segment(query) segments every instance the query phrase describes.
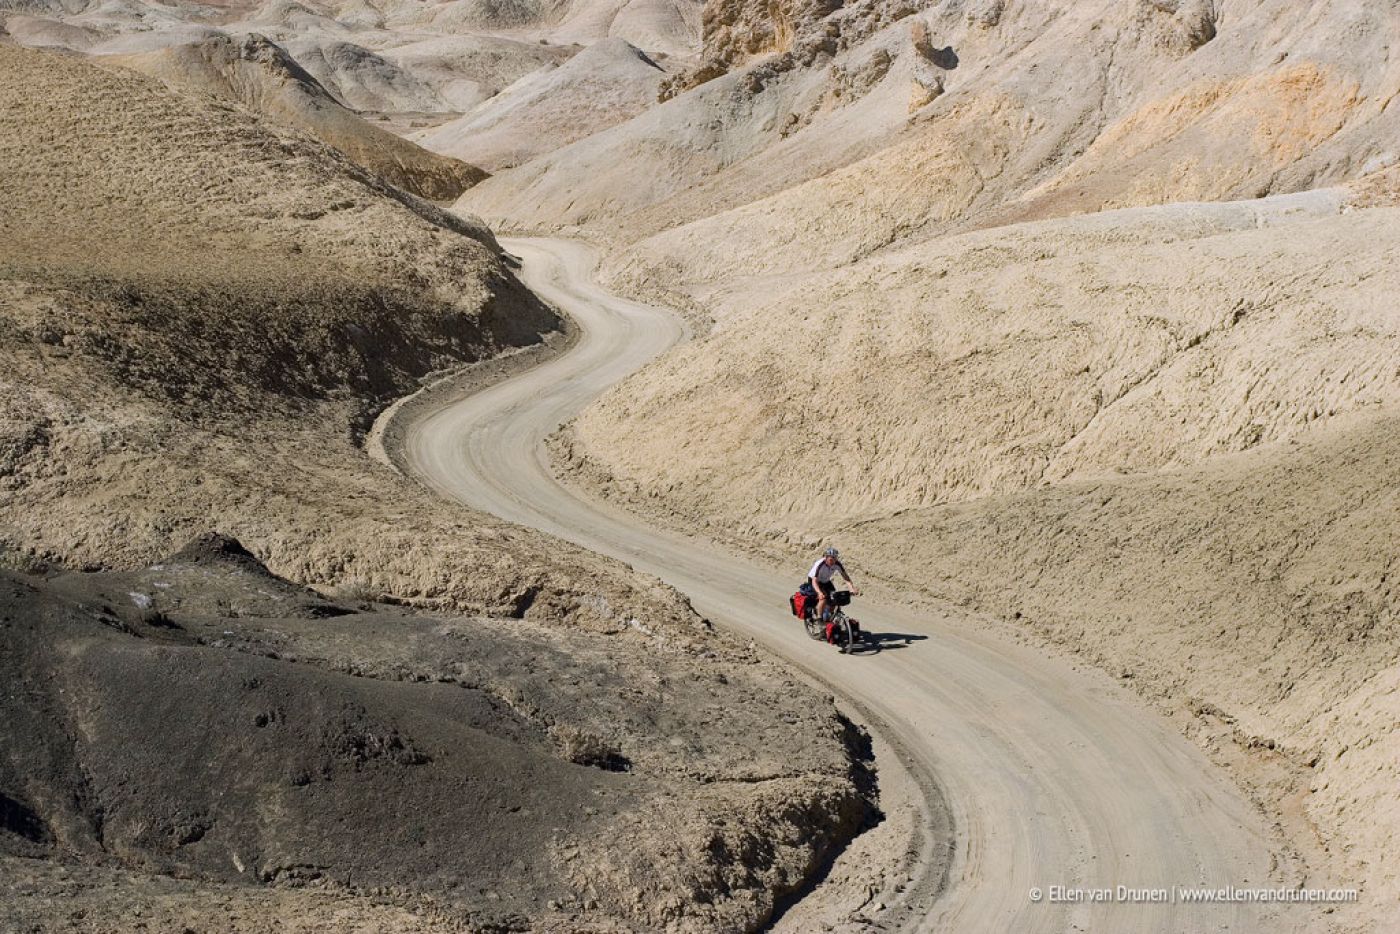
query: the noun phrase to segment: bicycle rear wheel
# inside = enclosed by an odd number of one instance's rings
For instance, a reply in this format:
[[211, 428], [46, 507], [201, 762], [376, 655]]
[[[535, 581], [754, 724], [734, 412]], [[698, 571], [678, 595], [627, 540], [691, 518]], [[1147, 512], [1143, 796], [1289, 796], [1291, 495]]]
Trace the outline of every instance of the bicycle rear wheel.
[[824, 640], [825, 636], [825, 628], [823, 623], [813, 614], [809, 613], [804, 619], [804, 625], [810, 638], [817, 640]]

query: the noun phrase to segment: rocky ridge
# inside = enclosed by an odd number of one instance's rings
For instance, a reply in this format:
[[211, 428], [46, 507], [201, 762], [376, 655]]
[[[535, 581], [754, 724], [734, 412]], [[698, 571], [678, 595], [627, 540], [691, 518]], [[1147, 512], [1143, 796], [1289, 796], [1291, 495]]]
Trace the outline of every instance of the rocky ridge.
[[273, 121], [302, 131], [344, 153], [350, 160], [414, 195], [437, 201], [453, 200], [486, 176], [485, 172], [463, 161], [432, 153], [368, 122], [346, 108], [280, 47], [258, 34], [249, 34], [239, 42], [221, 34], [200, 42], [140, 54], [109, 57], [112, 62], [157, 77], [175, 89], [193, 91], [236, 102]]

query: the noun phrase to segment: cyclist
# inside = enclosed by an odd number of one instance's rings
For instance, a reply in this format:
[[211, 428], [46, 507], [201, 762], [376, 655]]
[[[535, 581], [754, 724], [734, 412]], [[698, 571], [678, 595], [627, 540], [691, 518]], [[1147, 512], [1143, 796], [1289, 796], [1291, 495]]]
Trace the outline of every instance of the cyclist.
[[853, 594], [858, 595], [859, 593], [844, 566], [839, 559], [839, 551], [833, 547], [828, 547], [810, 570], [807, 581], [818, 599], [817, 610], [819, 620], [828, 621], [830, 612], [829, 597], [835, 590], [833, 579], [837, 572], [850, 585]]

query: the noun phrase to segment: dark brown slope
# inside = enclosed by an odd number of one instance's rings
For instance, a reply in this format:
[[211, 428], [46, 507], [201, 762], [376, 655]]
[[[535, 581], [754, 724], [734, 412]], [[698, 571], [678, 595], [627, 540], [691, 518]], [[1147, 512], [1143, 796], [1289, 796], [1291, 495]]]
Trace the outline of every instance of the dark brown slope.
[[[11, 891], [44, 887], [55, 862], [91, 869], [71, 889], [121, 928], [140, 916], [99, 894], [104, 874], [127, 869], [202, 881], [211, 897], [243, 908], [242, 921], [211, 908], [200, 920], [253, 931], [266, 921], [268, 893], [310, 888], [337, 903], [340, 929], [354, 929], [387, 903], [420, 915], [422, 930], [608, 929], [648, 919], [677, 889], [687, 897], [713, 890], [733, 903], [743, 890], [795, 886], [804, 863], [781, 854], [806, 847], [776, 842], [777, 855], [753, 848], [753, 827], [770, 825], [787, 840], [808, 838], [817, 857], [833, 838], [816, 828], [835, 812], [850, 834], [867, 806], [838, 768], [802, 739], [831, 729], [824, 713], [758, 686], [747, 666], [675, 657], [645, 666], [667, 689], [641, 688], [634, 661], [614, 662], [596, 636], [464, 618], [427, 618], [391, 608], [339, 604], [274, 577], [233, 540], [208, 535], [153, 567], [132, 572], [26, 577], [0, 572], [0, 674], [10, 688], [1, 702], [9, 754], [0, 758], [0, 859]], [[761, 741], [766, 749], [745, 766], [768, 779], [763, 795], [709, 786], [735, 747]], [[160, 882], [138, 878], [128, 885], [146, 893], [154, 918], [187, 910]], [[33, 901], [5, 898], [0, 926], [54, 923]], [[832, 768], [823, 797], [804, 802], [797, 773]], [[598, 691], [622, 677], [646, 702]], [[698, 928], [706, 910], [671, 908]], [[283, 905], [291, 923], [316, 922]], [[623, 827], [627, 838], [624, 858], [613, 853]], [[716, 907], [742, 928], [744, 913]], [[671, 848], [700, 846], [699, 859]], [[786, 722], [762, 713], [776, 704]], [[674, 862], [693, 864], [673, 878]]]

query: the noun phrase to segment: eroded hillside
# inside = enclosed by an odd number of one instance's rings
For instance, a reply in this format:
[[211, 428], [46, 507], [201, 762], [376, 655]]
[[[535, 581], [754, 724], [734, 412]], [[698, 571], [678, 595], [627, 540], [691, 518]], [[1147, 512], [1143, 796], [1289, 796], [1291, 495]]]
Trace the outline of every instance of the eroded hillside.
[[[577, 225], [610, 242], [639, 245], [613, 265], [634, 274], [638, 266], [695, 283], [821, 268], [857, 258], [891, 243], [982, 225], [1177, 200], [1223, 200], [1297, 191], [1360, 177], [1392, 163], [1393, 114], [1385, 105], [1398, 88], [1388, 49], [1389, 7], [1382, 3], [1313, 5], [1305, 11], [1279, 0], [1243, 3], [929, 4], [872, 0], [836, 8], [803, 6], [785, 46], [734, 66], [634, 120], [521, 167], [464, 196], [463, 206], [502, 224], [532, 228]], [[706, 44], [734, 45], [715, 31], [768, 36], [772, 21], [744, 4], [711, 4]], [[634, 174], [656, 180], [635, 186]]]
[[[748, 660], [675, 652], [654, 640], [646, 654], [581, 629], [479, 618], [431, 618], [397, 609], [330, 600], [272, 576], [234, 541], [207, 535], [159, 563], [136, 571], [59, 575], [43, 580], [2, 575], [5, 681], [23, 691], [5, 707], [10, 736], [33, 753], [0, 766], [6, 809], [0, 852], [9, 894], [0, 913], [6, 927], [54, 929], [53, 879], [66, 871], [69, 903], [122, 928], [145, 923], [163, 930], [217, 922], [221, 930], [265, 930], [281, 921], [343, 931], [381, 922], [399, 930], [489, 929], [498, 926], [559, 930], [747, 928], [771, 909], [773, 894], [796, 887], [835, 838], [810, 832], [833, 817], [832, 833], [852, 833], [867, 808], [842, 751], [858, 734], [808, 703], [807, 693]], [[121, 869], [144, 871], [125, 885], [145, 898], [134, 905], [104, 890]], [[765, 857], [750, 843], [756, 828], [771, 828], [775, 844]], [[710, 891], [726, 894], [697, 913]], [[625, 851], [598, 843], [625, 838]], [[696, 861], [681, 853], [721, 854]]]
[[[306, 131], [402, 186], [428, 197], [450, 201], [481, 176], [459, 160], [512, 166], [635, 115], [656, 99], [660, 85], [694, 65], [698, 48], [700, 3], [695, 0], [598, 0], [483, 4], [468, 0], [363, 3], [359, 0], [268, 0], [219, 4], [25, 0], [0, 0], [0, 31], [21, 45], [114, 59], [161, 77], [175, 86], [237, 100], [271, 119]], [[433, 152], [424, 152], [405, 136], [424, 140]]]
[[612, 246], [611, 282], [712, 316], [713, 330], [617, 388], [577, 421], [559, 451], [566, 468], [648, 515], [800, 564], [818, 541], [851, 545], [853, 562], [899, 590], [957, 602], [1082, 653], [1172, 712], [1264, 803], [1328, 878], [1363, 881], [1371, 906], [1386, 906], [1400, 883], [1384, 857], [1397, 834], [1391, 692], [1400, 655], [1393, 633], [1394, 457], [1387, 439], [1397, 407], [1393, 180], [1394, 15], [1387, 5], [1259, 3], [856, 3], [837, 8], [710, 3], [703, 64], [664, 103], [630, 121], [496, 176], [459, 203], [503, 226], [578, 230]]
[[412, 194], [438, 201], [452, 200], [487, 175], [482, 170], [459, 160], [429, 152], [367, 121], [346, 109], [285, 51], [262, 36], [252, 34], [238, 42], [221, 34], [196, 42], [144, 53], [108, 56], [105, 60], [157, 77], [175, 89], [201, 93], [241, 104], [277, 123], [302, 131], [346, 154], [353, 162]]
[[[1364, 887], [1365, 907], [1336, 916], [1337, 927], [1374, 928], [1400, 890], [1390, 858], [1398, 831], [1394, 621], [1396, 349], [1396, 12], [1384, 1], [1205, 0], [748, 2], [538, 2], [238, 3], [217, 8], [4, 0], [4, 29], [18, 43], [166, 63], [266, 36], [335, 101], [438, 150], [500, 170], [460, 198], [454, 219], [378, 182], [304, 138], [255, 127], [242, 107], [174, 101], [133, 76], [4, 52], [18, 79], [2, 86], [6, 209], [6, 372], [3, 459], [8, 564], [139, 568], [209, 526], [235, 533], [284, 578], [451, 612], [524, 618], [527, 625], [650, 646], [634, 619], [680, 651], [708, 651], [708, 634], [673, 595], [573, 549], [442, 504], [363, 461], [354, 445], [371, 412], [436, 369], [536, 345], [560, 324], [517, 286], [476, 216], [499, 228], [574, 232], [606, 248], [610, 284], [712, 319], [713, 330], [613, 391], [570, 428], [560, 459], [576, 478], [651, 516], [801, 565], [818, 542], [835, 541], [889, 592], [965, 606], [968, 625], [998, 626], [1078, 652], [1177, 717], [1275, 819], [1320, 881]], [[751, 886], [711, 910], [700, 890], [668, 903], [686, 924], [755, 923], [767, 908]], [[50, 80], [98, 106], [95, 134], [28, 89]], [[266, 74], [229, 61], [217, 92], [260, 107]], [[644, 927], [659, 920], [620, 900], [609, 915]]]
[[[357, 443], [372, 414], [432, 374], [557, 339], [560, 321], [517, 282], [490, 233], [387, 185], [327, 147], [261, 123], [240, 106], [173, 93], [148, 77], [63, 56], [0, 46], [0, 357], [0, 524], [6, 681], [7, 754], [0, 757], [2, 925], [50, 929], [97, 917], [114, 926], [262, 931], [275, 928], [460, 930], [529, 926], [574, 930], [754, 928], [863, 822], [872, 804], [859, 738], [824, 700], [752, 654], [724, 646], [675, 592], [582, 550], [448, 504], [369, 459]], [[734, 715], [733, 730], [708, 729]]]

